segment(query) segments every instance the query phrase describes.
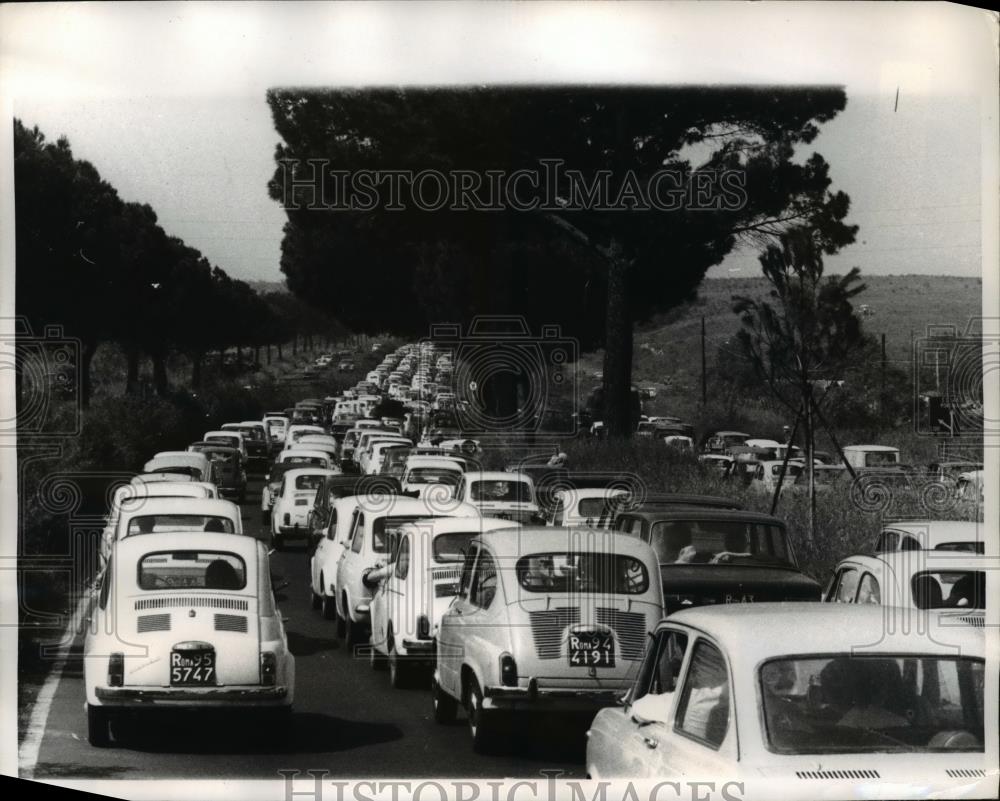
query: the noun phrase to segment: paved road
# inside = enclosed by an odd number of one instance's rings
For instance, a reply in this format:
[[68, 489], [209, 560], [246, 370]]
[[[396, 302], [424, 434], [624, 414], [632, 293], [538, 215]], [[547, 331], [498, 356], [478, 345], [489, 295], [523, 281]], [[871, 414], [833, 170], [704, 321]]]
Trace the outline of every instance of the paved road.
[[[486, 757], [473, 753], [464, 717], [449, 727], [433, 723], [428, 690], [391, 690], [386, 674], [372, 671], [365, 656], [352, 656], [335, 634], [334, 625], [311, 609], [308, 582], [308, 559], [304, 551], [291, 550], [273, 555], [273, 571], [290, 582], [279, 598], [296, 664], [296, 705], [286, 743], [274, 743], [250, 716], [209, 718], [202, 714], [160, 714], [146, 718], [113, 749], [96, 749], [87, 744], [81, 652], [83, 642], [77, 642], [68, 660], [49, 711], [35, 767], [35, 778], [69, 779], [226, 778], [277, 779], [279, 770], [328, 770], [330, 777], [394, 777], [459, 776], [488, 778], [541, 777], [541, 771], [561, 770], [566, 777], [583, 775], [584, 723], [544, 719], [527, 720], [506, 754]], [[243, 506], [244, 527], [251, 530], [259, 529], [259, 480]]]

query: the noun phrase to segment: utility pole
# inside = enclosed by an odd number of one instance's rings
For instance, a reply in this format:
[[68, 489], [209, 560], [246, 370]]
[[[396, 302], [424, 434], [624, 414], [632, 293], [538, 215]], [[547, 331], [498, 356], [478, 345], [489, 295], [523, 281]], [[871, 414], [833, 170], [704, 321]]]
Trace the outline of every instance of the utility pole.
[[701, 367], [702, 389], [702, 404], [704, 407], [707, 403], [707, 385], [706, 362], [706, 331], [705, 316], [703, 314], [701, 320]]

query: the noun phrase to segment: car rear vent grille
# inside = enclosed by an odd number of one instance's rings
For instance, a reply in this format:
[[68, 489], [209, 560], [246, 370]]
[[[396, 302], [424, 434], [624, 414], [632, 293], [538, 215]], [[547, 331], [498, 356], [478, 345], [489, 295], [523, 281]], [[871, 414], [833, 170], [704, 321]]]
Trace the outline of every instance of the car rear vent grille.
[[981, 778], [986, 776], [985, 770], [979, 769], [947, 769], [946, 774], [952, 778]]
[[985, 627], [985, 616], [962, 616], [957, 619], [964, 623], [976, 627]]
[[244, 599], [207, 597], [170, 597], [168, 598], [149, 598], [137, 600], [134, 605], [135, 610], [140, 610], [176, 607], [190, 607], [243, 610], [248, 610], [248, 601]]
[[243, 616], [224, 614], [214, 614], [214, 626], [217, 631], [226, 631], [247, 633], [247, 618]]
[[881, 776], [877, 770], [863, 769], [861, 770], [830, 770], [808, 771], [796, 771], [796, 776], [801, 779], [877, 779]]
[[643, 656], [646, 642], [646, 622], [644, 614], [633, 612], [625, 612], [612, 608], [605, 608], [597, 607], [596, 612], [596, 619], [597, 623], [607, 626], [614, 631], [618, 640], [622, 658], [631, 661], [641, 660]]
[[561, 647], [567, 635], [567, 628], [580, 622], [580, 612], [578, 607], [560, 607], [555, 609], [534, 611], [529, 612], [533, 637], [537, 654], [540, 659], [557, 659], [560, 655]]
[[165, 613], [161, 614], [142, 615], [137, 618], [137, 629], [138, 633], [143, 633], [157, 631], [169, 631], [171, 627], [170, 613]]

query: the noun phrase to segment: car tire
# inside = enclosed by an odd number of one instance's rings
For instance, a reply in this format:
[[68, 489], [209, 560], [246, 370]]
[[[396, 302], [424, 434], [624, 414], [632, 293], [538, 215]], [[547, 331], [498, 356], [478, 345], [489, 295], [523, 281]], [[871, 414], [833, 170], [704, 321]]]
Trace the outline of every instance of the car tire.
[[490, 754], [496, 749], [495, 722], [494, 715], [483, 709], [483, 694], [474, 675], [470, 680], [466, 710], [467, 714], [473, 749], [477, 754]]
[[314, 591], [311, 590], [311, 608], [314, 610], [321, 610], [323, 603], [323, 598]]
[[371, 668], [375, 671], [385, 671], [388, 666], [388, 659], [372, 644], [370, 645], [369, 660]]
[[[337, 613], [335, 598], [324, 594], [320, 600], [322, 611], [322, 617], [327, 620], [339, 620]], [[340, 627], [338, 622], [338, 632]]]
[[111, 746], [110, 727], [110, 716], [108, 710], [102, 707], [87, 704], [87, 719], [88, 741], [92, 747], [105, 748]]
[[434, 679], [432, 685], [433, 718], [436, 723], [444, 725], [453, 723], [457, 717], [458, 703], [456, 699], [446, 693]]
[[360, 624], [349, 619], [345, 621], [346, 632], [345, 630], [345, 643], [348, 648], [352, 650], [358, 646], [366, 644], [367, 637], [364, 625]]

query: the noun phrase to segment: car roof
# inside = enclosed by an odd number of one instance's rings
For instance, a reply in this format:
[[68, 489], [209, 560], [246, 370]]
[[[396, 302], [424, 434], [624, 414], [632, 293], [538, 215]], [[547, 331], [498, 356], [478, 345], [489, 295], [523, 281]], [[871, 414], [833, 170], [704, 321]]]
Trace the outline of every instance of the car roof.
[[[116, 545], [116, 555], [120, 566], [124, 562], [133, 563], [146, 554], [159, 551], [174, 551], [191, 549], [201, 551], [220, 551], [234, 553], [249, 561], [257, 554], [259, 539], [247, 535], [210, 532], [165, 532], [144, 534], [128, 537], [118, 541]], [[247, 567], [248, 581], [255, 571]], [[186, 588], [186, 592], [192, 591]]]
[[938, 544], [953, 542], [975, 542], [986, 541], [986, 530], [983, 523], [973, 521], [909, 520], [908, 521], [890, 522], [884, 524], [882, 530], [902, 531], [929, 545], [933, 550]]
[[205, 493], [209, 491], [205, 482], [180, 482], [165, 481], [159, 482], [120, 485], [115, 491], [114, 498], [119, 502], [128, 498], [172, 497], [195, 498], [202, 498], [207, 497]]
[[641, 507], [634, 511], [622, 512], [622, 516], [627, 515], [654, 522], [662, 520], [700, 520], [723, 521], [743, 521], [751, 523], [764, 523], [776, 525], [784, 528], [785, 524], [782, 519], [763, 513], [745, 510], [728, 509], [716, 507], [677, 504], [646, 509]]
[[586, 487], [584, 488], [563, 488], [556, 490], [553, 494], [564, 498], [565, 500], [573, 502], [581, 500], [596, 498], [604, 499], [613, 497], [624, 494], [628, 494], [629, 490], [623, 487], [611, 488], [598, 488]]
[[304, 467], [298, 467], [287, 470], [282, 475], [287, 479], [293, 479], [303, 475], [316, 475], [323, 476], [342, 475], [338, 471], [314, 466], [308, 466]]
[[720, 430], [713, 432], [711, 436], [717, 436], [736, 435], [745, 437], [749, 438], [750, 435], [740, 431], [732, 430]]
[[436, 499], [432, 500], [399, 495], [390, 495], [370, 504], [373, 508], [365, 510], [376, 518], [388, 516], [425, 516], [429, 517], [444, 516], [481, 517], [479, 510], [475, 505], [453, 499], [440, 500]]
[[194, 443], [205, 449], [201, 451], [191, 453], [198, 453], [203, 455], [205, 450], [209, 450], [213, 452], [225, 452], [235, 454], [241, 454], [240, 449], [234, 447], [220, 442], [204, 442], [202, 443]]
[[997, 560], [979, 554], [962, 551], [911, 550], [903, 551], [880, 552], [876, 554], [857, 554], [846, 557], [838, 563], [837, 568], [848, 563], [855, 563], [870, 569], [882, 571], [887, 568], [897, 575], [908, 576], [920, 571], [929, 570], [937, 571], [964, 570], [985, 570], [991, 567], [995, 568]]
[[520, 526], [511, 522], [508, 527], [491, 531], [481, 537], [498, 556], [515, 559], [530, 554], [550, 551], [561, 552], [597, 551], [639, 557], [646, 565], [656, 565], [656, 557], [649, 545], [635, 537], [624, 536], [620, 533], [605, 529], [597, 529], [581, 526]]
[[219, 498], [199, 498], [154, 496], [123, 500], [121, 508], [122, 514], [127, 515], [143, 512], [150, 514], [185, 514], [203, 516], [215, 515], [228, 516], [239, 519], [241, 514], [238, 506], [230, 501]]
[[279, 461], [281, 458], [291, 454], [292, 455], [306, 457], [321, 457], [328, 460], [330, 457], [329, 453], [324, 451], [305, 448], [289, 448], [282, 451], [278, 454]]
[[[809, 602], [763, 602], [759, 603], [712, 605], [681, 609], [659, 624], [679, 623], [701, 631], [713, 637], [724, 646], [737, 674], [742, 675], [765, 659], [800, 654], [856, 654], [860, 644], [871, 643], [869, 653], [921, 653], [953, 655], [957, 645], [963, 655], [984, 656], [984, 640], [981, 630], [970, 626], [947, 625], [947, 636], [938, 641], [929, 636], [916, 636], [908, 627], [898, 626], [891, 629], [886, 626], [886, 607], [876, 605]], [[928, 618], [934, 626], [940, 613], [928, 612]]]
[[454, 459], [446, 456], [426, 455], [413, 455], [408, 457], [406, 464], [406, 468], [419, 467], [438, 467], [451, 469], [461, 471], [461, 465]]
[[219, 429], [207, 431], [203, 436], [203, 438], [217, 435], [234, 436], [242, 438], [242, 432], [230, 429]]
[[478, 531], [483, 532], [512, 527], [511, 521], [497, 518], [481, 517], [439, 517], [406, 524], [406, 528], [416, 529], [420, 531], [429, 532], [431, 536], [448, 533]]
[[899, 451], [899, 448], [892, 446], [858, 444], [860, 445], [854, 445], [844, 446], [842, 450], [846, 451], [851, 450], [883, 451]]
[[532, 477], [519, 471], [481, 471], [475, 470], [465, 474], [471, 480], [482, 481], [505, 481], [518, 480], [533, 483]]

